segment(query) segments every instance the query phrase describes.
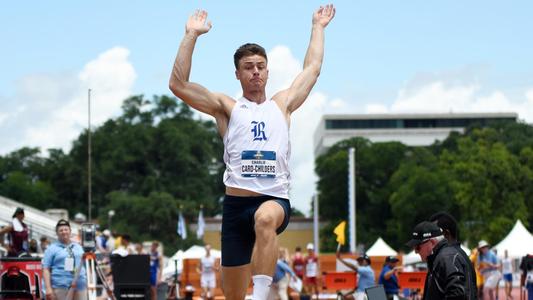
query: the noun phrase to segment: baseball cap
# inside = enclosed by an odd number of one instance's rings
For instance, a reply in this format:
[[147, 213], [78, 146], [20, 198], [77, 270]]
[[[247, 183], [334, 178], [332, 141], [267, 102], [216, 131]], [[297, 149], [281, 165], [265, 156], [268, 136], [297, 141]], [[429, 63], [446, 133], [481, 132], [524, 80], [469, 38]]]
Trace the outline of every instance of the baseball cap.
[[112, 234], [111, 233], [109, 229], [105, 229], [102, 233], [103, 235], [108, 237]]
[[16, 215], [20, 213], [24, 214], [24, 209], [20, 207], [17, 207], [12, 217], [14, 217], [12, 218], [16, 217]]
[[393, 256], [387, 256], [385, 260], [386, 263], [390, 262], [393, 263], [400, 261], [399, 260], [397, 257]]
[[358, 262], [360, 260], [365, 260], [369, 263], [367, 264], [371, 264], [371, 260], [369, 256], [367, 254], [363, 254], [361, 255], [357, 258]]
[[476, 248], [480, 249], [481, 248], [490, 246], [488, 242], [484, 240], [480, 240], [478, 244], [478, 247]]
[[314, 245], [312, 243], [308, 243], [306, 249], [309, 250], [314, 250]]
[[426, 241], [431, 238], [439, 236], [443, 234], [441, 229], [436, 224], [427, 221], [423, 221], [415, 226], [412, 233], [411, 240], [406, 243], [407, 247], [413, 248], [418, 245]]
[[57, 223], [56, 226], [56, 230], [61, 226], [66, 226], [70, 227], [70, 223], [68, 221], [64, 219], [60, 219]]

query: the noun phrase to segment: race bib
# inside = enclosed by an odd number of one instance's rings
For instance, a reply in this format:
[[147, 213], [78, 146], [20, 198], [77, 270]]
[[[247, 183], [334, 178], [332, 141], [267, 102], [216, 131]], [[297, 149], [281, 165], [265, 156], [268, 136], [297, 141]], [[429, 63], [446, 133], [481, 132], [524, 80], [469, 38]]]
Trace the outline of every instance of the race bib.
[[276, 170], [276, 151], [266, 151], [244, 150], [241, 155], [241, 177], [256, 177], [271, 178], [275, 178]]

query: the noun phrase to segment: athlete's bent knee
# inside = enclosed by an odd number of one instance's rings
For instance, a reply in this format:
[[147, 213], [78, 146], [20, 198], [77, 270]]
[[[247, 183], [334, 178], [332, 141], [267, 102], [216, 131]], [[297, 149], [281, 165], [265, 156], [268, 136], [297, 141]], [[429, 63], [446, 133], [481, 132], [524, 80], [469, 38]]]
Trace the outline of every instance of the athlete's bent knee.
[[275, 232], [276, 226], [276, 222], [275, 218], [271, 215], [267, 214], [263, 214], [265, 215], [260, 215], [256, 217], [255, 222], [255, 226], [254, 226], [256, 233], [264, 231], [270, 231]]

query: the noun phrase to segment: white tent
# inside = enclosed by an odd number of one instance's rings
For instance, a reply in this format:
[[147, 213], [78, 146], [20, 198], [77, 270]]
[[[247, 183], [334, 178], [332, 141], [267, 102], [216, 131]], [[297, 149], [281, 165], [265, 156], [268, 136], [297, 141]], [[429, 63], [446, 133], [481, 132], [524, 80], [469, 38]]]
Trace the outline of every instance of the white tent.
[[519, 258], [524, 256], [532, 251], [533, 247], [533, 235], [528, 231], [520, 220], [517, 220], [514, 226], [504, 239], [492, 248], [496, 249], [499, 256], [503, 257], [505, 249], [506, 251], [507, 249], [509, 257], [514, 258]]
[[379, 237], [376, 241], [365, 253], [369, 256], [396, 256], [397, 252], [393, 249], [380, 237]]
[[[192, 246], [184, 252], [183, 253], [181, 258], [185, 259], [194, 258], [199, 258], [197, 259], [204, 257], [206, 253], [204, 247], [195, 245], [193, 246]], [[210, 252], [212, 256], [216, 258], [220, 258], [221, 256], [221, 251], [212, 248]]]
[[416, 254], [414, 250], [407, 254], [403, 255], [402, 261], [403, 265], [406, 265], [418, 263], [422, 262], [420, 255]]
[[[163, 276], [166, 278], [173, 275], [177, 269], [178, 273], [181, 273], [183, 266], [183, 259], [194, 259], [194, 258], [198, 259], [205, 256], [205, 247], [201, 246], [194, 245], [185, 251], [180, 250], [175, 253], [172, 257], [168, 259], [165, 266], [163, 270]], [[216, 258], [221, 258], [221, 250], [211, 249], [211, 255]]]

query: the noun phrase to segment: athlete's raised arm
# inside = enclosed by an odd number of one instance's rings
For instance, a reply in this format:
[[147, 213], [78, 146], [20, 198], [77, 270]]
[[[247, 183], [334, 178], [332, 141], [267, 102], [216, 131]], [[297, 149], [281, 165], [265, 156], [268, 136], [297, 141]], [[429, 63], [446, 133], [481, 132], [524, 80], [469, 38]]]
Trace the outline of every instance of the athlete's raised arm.
[[335, 13], [334, 5], [330, 4], [325, 6], [321, 6], [318, 10], [314, 12], [312, 20], [312, 29], [310, 41], [304, 61], [303, 70], [296, 78], [290, 87], [286, 90], [279, 92], [273, 97], [276, 101], [280, 101], [282, 106], [286, 108], [286, 113], [289, 115], [299, 107], [300, 107], [307, 97], [317, 80], [321, 69], [324, 52], [324, 29], [334, 17]]
[[222, 102], [225, 95], [212, 93], [201, 85], [195, 83], [189, 82], [189, 77], [191, 68], [192, 56], [196, 41], [199, 36], [208, 32], [212, 26], [210, 21], [207, 21], [207, 12], [202, 10], [197, 10], [194, 14], [189, 17], [185, 27], [185, 34], [181, 42], [173, 67], [169, 83], [169, 87], [173, 94], [193, 108], [216, 117], [223, 109]]

